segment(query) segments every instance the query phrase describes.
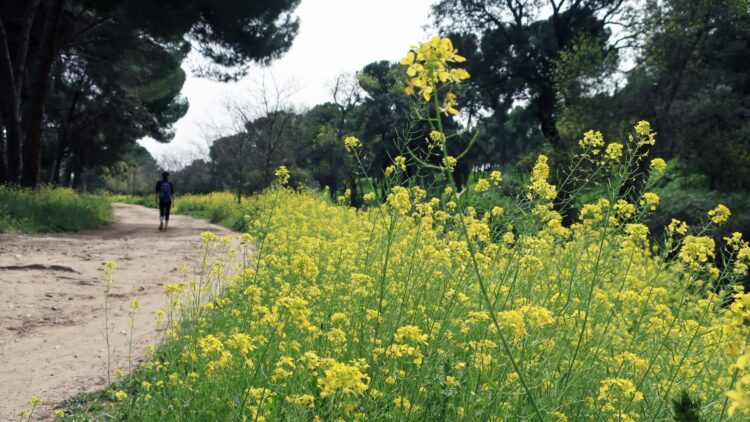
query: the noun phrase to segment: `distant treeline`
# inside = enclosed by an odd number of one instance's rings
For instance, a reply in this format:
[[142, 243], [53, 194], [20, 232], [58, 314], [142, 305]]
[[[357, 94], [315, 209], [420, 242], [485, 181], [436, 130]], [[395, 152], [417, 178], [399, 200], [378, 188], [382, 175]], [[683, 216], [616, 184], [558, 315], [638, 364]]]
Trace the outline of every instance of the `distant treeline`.
[[[471, 76], [460, 94], [462, 115], [451, 123], [456, 127], [465, 126], [471, 129], [449, 141], [450, 148], [460, 152], [476, 134], [476, 143], [457, 170], [458, 183], [466, 183], [472, 169], [493, 166], [521, 167], [525, 172], [536, 154], [544, 150], [555, 163], [564, 163], [577, 148], [583, 133], [592, 128], [601, 129], [607, 141], [621, 140], [637, 120], [649, 120], [657, 132], [658, 143], [642, 153], [677, 160], [684, 175], [695, 175], [696, 187], [727, 192], [744, 192], [750, 187], [750, 65], [750, 19], [747, 1], [648, 1], [645, 8], [636, 9], [634, 2], [592, 0], [573, 2], [496, 2], [481, 0], [456, 2], [445, 0], [434, 5], [434, 24], [451, 37], [460, 53], [467, 57], [467, 68]], [[197, 193], [226, 188], [240, 195], [259, 191], [271, 182], [274, 167], [285, 164], [299, 181], [338, 191], [362, 189], [355, 174], [358, 165], [345, 156], [341, 142], [345, 136], [356, 135], [364, 142], [367, 175], [378, 181], [392, 158], [408, 148], [419, 149], [430, 130], [416, 122], [414, 106], [403, 92], [405, 73], [400, 64], [381, 60], [368, 65], [355, 75], [339, 77], [330, 102], [299, 112], [277, 104], [252, 118], [240, 113], [238, 134], [215, 140], [210, 149], [210, 160], [197, 160], [178, 173], [183, 188]], [[558, 165], [553, 169], [558, 181], [565, 180], [565, 169]], [[625, 62], [634, 64], [624, 71]], [[256, 97], [247, 102], [260, 103]]]
[[[433, 7], [432, 22], [442, 35], [449, 36], [466, 61], [470, 77], [457, 93], [461, 115], [451, 121], [452, 130], [466, 128], [447, 143], [452, 152], [462, 151], [473, 138], [476, 142], [455, 170], [458, 184], [468, 183], [472, 170], [501, 167], [525, 173], [538, 152], [549, 154], [556, 184], [566, 180], [565, 164], [585, 131], [599, 128], [608, 141], [622, 140], [636, 121], [649, 120], [657, 133], [657, 144], [642, 152], [677, 162], [681, 179], [697, 190], [744, 193], [750, 188], [750, 9], [747, 1], [650, 0], [645, 2], [610, 0], [512, 2], [440, 0]], [[59, 29], [48, 37], [56, 41], [48, 72], [41, 125], [31, 122], [34, 85], [29, 78], [17, 86], [18, 98], [4, 97], [1, 173], [6, 181], [34, 184], [41, 181], [90, 189], [105, 186], [124, 193], [148, 190], [158, 170], [155, 161], [134, 142], [145, 135], [164, 142], [172, 138], [171, 125], [186, 112], [187, 103], [178, 96], [185, 77], [179, 66], [189, 49], [185, 34], [216, 64], [208, 74], [223, 81], [245, 74], [249, 61], [268, 61], [288, 49], [298, 25], [289, 16], [297, 1], [271, 2], [259, 8], [235, 9], [231, 0], [210, 3], [215, 12], [232, 10], [232, 14], [209, 13], [192, 2], [180, 2], [186, 13], [175, 16], [165, 11], [172, 3], [136, 1], [116, 6], [103, 6], [72, 0], [62, 1]], [[416, 117], [420, 109], [404, 93], [405, 68], [396, 62], [376, 61], [352, 75], [340, 75], [333, 88], [330, 102], [297, 111], [278, 96], [250, 95], [228, 109], [236, 121], [237, 133], [214, 140], [206, 157], [192, 162], [173, 176], [181, 192], [231, 191], [239, 197], [261, 190], [271, 182], [274, 168], [285, 164], [292, 172], [293, 182], [329, 188], [332, 195], [350, 188], [354, 204], [365, 188], [359, 164], [376, 187], [394, 156], [423, 147], [429, 128]], [[40, 2], [32, 19], [22, 20], [33, 7], [11, 2], [0, 5], [5, 34], [2, 41], [14, 51], [26, 45], [31, 56], [41, 54], [45, 21], [59, 11], [48, 2]], [[255, 39], [240, 32], [214, 30], [239, 28], [257, 13], [272, 22]], [[363, 163], [354, 163], [342, 150], [343, 137], [357, 135], [363, 142]], [[18, 36], [31, 27], [28, 47]], [[34, 169], [37, 151], [39, 167], [36, 176], [23, 173]], [[7, 84], [15, 81], [4, 72], [0, 77]], [[26, 66], [23, 75], [31, 76], [33, 66]], [[34, 143], [41, 126], [39, 150]], [[18, 116], [11, 109], [22, 102]]]

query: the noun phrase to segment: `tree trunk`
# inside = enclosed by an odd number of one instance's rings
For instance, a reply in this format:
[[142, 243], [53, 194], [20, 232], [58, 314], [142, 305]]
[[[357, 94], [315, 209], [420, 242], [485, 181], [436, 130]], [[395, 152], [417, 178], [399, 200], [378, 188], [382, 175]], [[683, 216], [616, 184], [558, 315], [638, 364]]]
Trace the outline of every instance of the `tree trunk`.
[[83, 191], [84, 192], [88, 193], [88, 192], [92, 191], [97, 172], [94, 168], [87, 168], [85, 171], [85, 175]]
[[20, 170], [21, 122], [19, 109], [20, 105], [20, 96], [16, 87], [16, 83], [14, 75], [8, 40], [2, 20], [0, 20], [0, 89], [3, 93], [2, 104], [2, 119], [6, 129], [7, 151], [6, 159], [7, 163], [7, 181], [12, 183], [17, 182], [20, 174]]
[[5, 152], [5, 139], [1, 115], [0, 118], [0, 185], [4, 184], [6, 181]]
[[73, 161], [72, 182], [71, 187], [76, 190], [79, 190], [81, 186], [83, 171], [82, 167], [78, 161], [78, 160]]
[[71, 185], [71, 177], [73, 170], [73, 165], [72, 165], [74, 157], [71, 153], [71, 156], [67, 159], [64, 172], [62, 176], [62, 186], [66, 187], [70, 187]]
[[43, 18], [42, 32], [36, 59], [29, 71], [27, 100], [28, 104], [24, 111], [26, 136], [24, 140], [22, 178], [22, 185], [29, 187], [35, 187], [39, 184], [41, 159], [44, 110], [48, 89], [48, 81], [50, 72], [57, 53], [57, 43], [63, 12], [64, 0], [52, 0], [46, 10], [41, 10]]
[[[5, 103], [6, 110], [3, 114], [3, 119], [5, 123], [6, 144], [6, 161], [7, 165], [6, 174], [6, 180], [11, 183], [18, 183], [21, 169], [20, 151], [21, 143], [20, 116], [15, 108]], [[8, 102], [14, 102], [13, 98], [7, 98]]]
[[3, 93], [2, 104], [2, 112], [6, 133], [7, 146], [6, 165], [6, 181], [13, 183], [19, 182], [21, 172], [21, 145], [22, 135], [21, 102], [33, 23], [36, 17], [39, 5], [39, 0], [31, 0], [24, 2], [12, 2], [4, 6], [0, 18], [0, 89]]
[[512, 98], [509, 96], [504, 96], [502, 100], [496, 97], [492, 97], [491, 104], [498, 127], [498, 143], [499, 149], [498, 154], [495, 158], [501, 163], [509, 162], [510, 139], [505, 134], [505, 125], [508, 119], [508, 113], [512, 105]]
[[80, 98], [86, 79], [86, 75], [82, 76], [77, 89], [74, 94], [69, 107], [66, 119], [61, 128], [58, 138], [58, 148], [53, 171], [50, 178], [50, 182], [60, 185], [60, 177], [61, 163], [68, 144], [68, 131], [74, 120], [77, 103]]
[[67, 145], [67, 137], [66, 128], [64, 127], [61, 132], [58, 138], [58, 148], [57, 153], [55, 158], [54, 167], [50, 176], [50, 182], [56, 185], [60, 185], [60, 173], [63, 159]]

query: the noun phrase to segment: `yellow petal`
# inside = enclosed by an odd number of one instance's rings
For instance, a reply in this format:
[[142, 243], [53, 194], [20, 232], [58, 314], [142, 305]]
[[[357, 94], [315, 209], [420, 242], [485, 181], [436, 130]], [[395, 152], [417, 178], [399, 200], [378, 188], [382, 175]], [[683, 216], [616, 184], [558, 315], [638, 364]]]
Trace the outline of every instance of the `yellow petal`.
[[460, 69], [456, 68], [458, 69], [451, 69], [451, 75], [453, 79], [458, 81], [461, 80], [468, 79], [470, 76], [468, 72], [464, 69]]
[[446, 51], [452, 52], [453, 51], [453, 47], [452, 43], [450, 39], [446, 37], [447, 38], [442, 38], [440, 42], [440, 48]]
[[401, 59], [400, 63], [403, 65], [409, 65], [413, 64], [415, 59], [415, 55], [413, 51], [409, 51], [405, 57]]

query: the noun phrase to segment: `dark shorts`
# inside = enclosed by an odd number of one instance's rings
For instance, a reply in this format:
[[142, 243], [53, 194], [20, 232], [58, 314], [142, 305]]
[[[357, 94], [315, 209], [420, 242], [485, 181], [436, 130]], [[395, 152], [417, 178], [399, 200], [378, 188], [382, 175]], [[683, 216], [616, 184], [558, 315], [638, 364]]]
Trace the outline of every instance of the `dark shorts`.
[[164, 217], [168, 220], [169, 219], [171, 204], [172, 206], [171, 201], [169, 202], [164, 202], [160, 200], [159, 203], [159, 207], [160, 217]]

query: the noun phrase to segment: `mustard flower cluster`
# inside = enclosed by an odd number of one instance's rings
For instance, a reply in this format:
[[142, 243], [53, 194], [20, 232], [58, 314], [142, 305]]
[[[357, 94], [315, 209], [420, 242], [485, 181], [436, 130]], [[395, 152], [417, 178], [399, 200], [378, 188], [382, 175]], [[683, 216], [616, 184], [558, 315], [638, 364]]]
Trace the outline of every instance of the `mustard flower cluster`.
[[528, 187], [530, 192], [529, 195], [529, 200], [533, 197], [539, 198], [545, 200], [550, 201], [556, 198], [557, 194], [555, 186], [548, 183], [550, 173], [550, 169], [548, 163], [548, 158], [544, 155], [540, 155], [537, 160], [532, 170], [531, 183]]
[[659, 196], [655, 193], [651, 192], [645, 192], [639, 201], [640, 205], [652, 211], [656, 210], [657, 205], [659, 204], [660, 200]]
[[457, 159], [451, 156], [446, 156], [442, 159], [442, 163], [445, 169], [450, 172], [453, 172], [457, 163]]
[[498, 170], [493, 170], [490, 174], [490, 181], [492, 182], [493, 186], [498, 187], [501, 185], [502, 181], [502, 172]]
[[619, 143], [613, 143], [608, 144], [606, 148], [605, 153], [606, 158], [613, 161], [617, 161], [622, 157], [623, 153], [623, 145]]
[[731, 217], [731, 212], [728, 207], [720, 203], [715, 209], [708, 211], [708, 215], [711, 221], [716, 224], [722, 224], [729, 220], [730, 215]]
[[290, 177], [290, 173], [286, 166], [282, 165], [276, 169], [274, 174], [281, 185], [286, 185], [288, 182]]
[[666, 162], [661, 158], [655, 158], [651, 160], [650, 164], [650, 168], [660, 174], [664, 173], [665, 169], [666, 171], [667, 166]]
[[344, 139], [344, 147], [346, 151], [350, 153], [362, 147], [361, 141], [356, 137], [354, 136], [349, 136]]
[[593, 155], [596, 155], [600, 153], [605, 144], [603, 136], [601, 132], [592, 130], [588, 130], [584, 135], [583, 139], [579, 140], [579, 146], [585, 151], [589, 152]]
[[475, 186], [475, 191], [478, 193], [487, 192], [490, 188], [490, 183], [487, 179], [481, 178], [477, 181], [477, 182]]
[[[405, 89], [406, 95], [414, 95], [418, 90], [425, 102], [429, 101], [441, 84], [456, 83], [469, 78], [468, 72], [464, 69], [450, 67], [452, 63], [460, 63], [465, 61], [464, 57], [460, 56], [449, 38], [434, 36], [428, 41], [412, 47], [405, 57], [401, 60], [401, 64], [407, 66], [408, 84]], [[454, 94], [450, 93], [446, 96], [443, 108], [448, 114], [458, 114], [457, 110], [453, 108], [456, 98]]]
[[639, 121], [635, 126], [636, 133], [640, 138], [638, 141], [639, 144], [648, 145], [655, 145], [655, 134], [652, 129], [650, 123], [646, 121]]

